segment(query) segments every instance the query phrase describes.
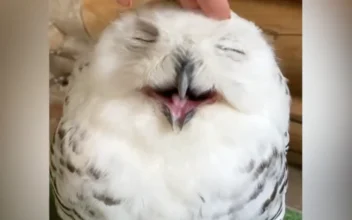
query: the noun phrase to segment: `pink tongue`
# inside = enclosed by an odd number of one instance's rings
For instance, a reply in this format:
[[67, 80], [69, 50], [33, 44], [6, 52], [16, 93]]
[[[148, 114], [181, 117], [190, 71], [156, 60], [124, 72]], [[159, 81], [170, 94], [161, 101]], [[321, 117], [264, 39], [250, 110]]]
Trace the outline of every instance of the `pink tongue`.
[[181, 100], [179, 96], [175, 94], [175, 95], [172, 96], [172, 98], [168, 104], [167, 104], [174, 117], [178, 118], [182, 118], [190, 111], [196, 107], [197, 107], [197, 103], [186, 99], [182, 100]]

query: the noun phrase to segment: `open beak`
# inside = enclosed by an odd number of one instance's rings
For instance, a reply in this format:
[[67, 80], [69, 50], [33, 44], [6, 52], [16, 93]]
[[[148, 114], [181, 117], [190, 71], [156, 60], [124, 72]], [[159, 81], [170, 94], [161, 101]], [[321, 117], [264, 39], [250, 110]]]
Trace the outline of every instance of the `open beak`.
[[195, 114], [197, 104], [188, 99], [187, 94], [188, 89], [190, 84], [190, 79], [189, 75], [184, 72], [182, 72], [177, 75], [177, 91], [171, 95], [170, 99], [163, 103], [163, 112], [167, 119], [170, 124], [174, 130], [177, 128], [180, 130], [192, 119]]
[[160, 90], [150, 89], [153, 91], [148, 93], [148, 94], [160, 103], [162, 107], [162, 112], [174, 130], [177, 129], [182, 130], [187, 123], [191, 121], [200, 105], [213, 103], [215, 100], [215, 92], [211, 89], [202, 93], [195, 94], [190, 88], [190, 84], [191, 80], [189, 75], [185, 72], [177, 74], [177, 80], [176, 89], [175, 87], [168, 89]]
[[184, 113], [178, 114], [173, 110], [171, 110], [176, 108], [171, 108], [167, 105], [163, 105], [163, 113], [173, 129], [174, 130], [178, 129], [181, 130], [183, 129], [184, 125], [185, 125], [192, 119], [195, 114], [196, 110], [196, 108], [189, 109], [188, 111], [184, 111]]

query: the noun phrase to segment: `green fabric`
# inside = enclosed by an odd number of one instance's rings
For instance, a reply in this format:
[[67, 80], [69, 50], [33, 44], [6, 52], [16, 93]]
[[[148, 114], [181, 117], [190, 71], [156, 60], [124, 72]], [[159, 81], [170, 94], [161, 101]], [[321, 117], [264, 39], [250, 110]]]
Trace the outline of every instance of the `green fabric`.
[[286, 211], [285, 219], [283, 220], [302, 220], [302, 217], [301, 213], [288, 209]]

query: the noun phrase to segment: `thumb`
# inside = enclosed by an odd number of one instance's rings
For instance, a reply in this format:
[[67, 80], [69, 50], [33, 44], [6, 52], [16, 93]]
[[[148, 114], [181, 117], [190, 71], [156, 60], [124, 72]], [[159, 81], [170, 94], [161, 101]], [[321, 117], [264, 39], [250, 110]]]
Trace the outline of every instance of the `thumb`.
[[229, 19], [231, 16], [231, 11], [228, 0], [198, 0], [198, 3], [200, 7], [206, 15], [213, 18], [222, 20], [225, 19]]
[[120, 6], [130, 7], [132, 4], [132, 0], [116, 0], [118, 4], [122, 5]]

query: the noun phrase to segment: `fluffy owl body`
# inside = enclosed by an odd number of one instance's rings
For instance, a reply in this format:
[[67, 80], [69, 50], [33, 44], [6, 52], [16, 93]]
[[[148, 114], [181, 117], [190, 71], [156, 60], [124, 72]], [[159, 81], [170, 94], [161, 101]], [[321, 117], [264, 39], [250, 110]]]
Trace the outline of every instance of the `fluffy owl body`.
[[185, 11], [174, 5], [157, 4], [146, 6], [123, 16], [109, 26], [102, 35], [93, 52], [77, 64], [64, 107], [64, 114], [58, 127], [51, 149], [51, 178], [57, 210], [62, 219], [127, 220], [282, 220], [285, 212], [285, 196], [287, 185], [286, 149], [288, 140], [288, 129], [290, 98], [286, 82], [277, 65], [273, 51], [264, 39], [261, 32], [255, 25], [233, 13], [231, 19], [224, 21], [215, 21], [197, 12]]

